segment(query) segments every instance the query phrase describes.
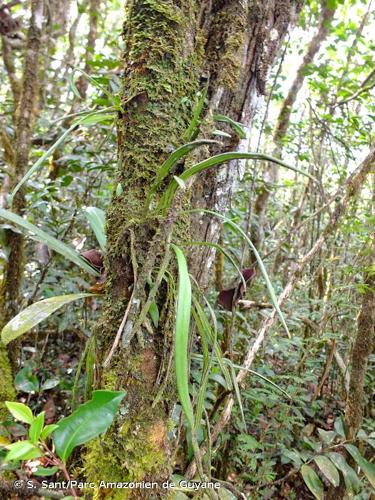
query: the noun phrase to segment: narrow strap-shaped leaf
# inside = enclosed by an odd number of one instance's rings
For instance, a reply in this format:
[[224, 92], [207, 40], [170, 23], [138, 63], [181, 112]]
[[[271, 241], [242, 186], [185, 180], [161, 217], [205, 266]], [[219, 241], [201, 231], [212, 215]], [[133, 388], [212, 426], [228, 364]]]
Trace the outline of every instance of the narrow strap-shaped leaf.
[[261, 258], [257, 250], [251, 241], [243, 230], [235, 223], [226, 217], [214, 211], [206, 209], [191, 209], [187, 211], [188, 213], [201, 212], [207, 213], [222, 219], [236, 232], [240, 234], [246, 241], [253, 252], [255, 256], [259, 266], [261, 272], [265, 280], [271, 302], [274, 307], [287, 334], [289, 338], [292, 338], [288, 328], [282, 312], [278, 304], [278, 300], [272, 284], [269, 278], [267, 271]]
[[213, 116], [213, 120], [220, 122], [226, 123], [232, 127], [241, 139], [245, 139], [246, 138], [246, 134], [242, 127], [242, 124], [234, 120], [227, 116], [221, 114], [217, 114]]
[[178, 267], [178, 289], [176, 318], [175, 335], [175, 365], [177, 388], [181, 404], [191, 429], [194, 429], [194, 418], [193, 409], [189, 393], [189, 378], [188, 355], [188, 344], [191, 309], [191, 284], [188, 272], [186, 259], [180, 248], [171, 243], [171, 247], [174, 251], [176, 255]]
[[26, 230], [29, 236], [33, 239], [43, 243], [56, 252], [60, 254], [92, 275], [98, 276], [101, 274], [88, 264], [73, 248], [58, 240], [25, 219], [14, 213], [8, 210], [0, 208], [0, 217], [1, 217]]

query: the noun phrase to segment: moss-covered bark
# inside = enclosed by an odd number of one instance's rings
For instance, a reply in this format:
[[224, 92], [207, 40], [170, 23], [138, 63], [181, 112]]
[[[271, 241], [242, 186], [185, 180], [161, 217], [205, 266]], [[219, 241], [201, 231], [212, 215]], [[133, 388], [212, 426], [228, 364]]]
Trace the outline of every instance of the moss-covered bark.
[[[253, 95], [263, 87], [266, 73], [291, 17], [290, 7], [300, 6], [300, 1], [283, 0], [277, 10], [273, 2], [268, 6], [230, 0], [206, 3], [195, 0], [133, 0], [127, 4], [124, 32], [125, 42], [122, 111], [119, 116], [118, 140], [119, 160], [117, 174], [117, 187], [107, 214], [107, 224], [106, 297], [102, 319], [96, 331], [105, 368], [102, 372], [101, 387], [127, 390], [126, 406], [105, 438], [89, 446], [84, 462], [84, 474], [89, 481], [146, 480], [159, 482], [169, 478], [172, 466], [169, 432], [171, 411], [177, 400], [172, 374], [168, 368], [173, 352], [174, 296], [163, 281], [156, 296], [161, 317], [157, 328], [134, 328], [147, 295], [147, 279], [160, 267], [167, 248], [168, 237], [175, 243], [188, 242], [190, 232], [189, 221], [177, 215], [179, 206], [190, 206], [189, 195], [185, 194], [166, 215], [146, 210], [146, 198], [152, 181], [168, 153], [185, 142], [184, 136], [192, 117], [192, 104], [200, 87], [208, 81], [208, 113], [219, 111], [238, 119], [246, 114]], [[166, 491], [133, 490], [129, 493], [100, 490], [98, 496], [146, 498], [148, 494], [165, 498]], [[195, 186], [203, 198], [215, 197], [216, 175], [212, 172]], [[126, 318], [122, 339], [117, 346], [115, 339], [125, 314]], [[268, 35], [270, 19], [278, 33], [278, 37]], [[207, 260], [200, 265], [209, 268]], [[170, 265], [171, 277], [176, 275]], [[229, 147], [236, 147], [236, 140]]]
[[[159, 266], [166, 250], [166, 239], [173, 228], [173, 241], [182, 241], [189, 233], [188, 225], [176, 223], [169, 216], [166, 221], [152, 211], [147, 213], [145, 203], [150, 184], [162, 162], [171, 151], [179, 145], [191, 119], [191, 107], [187, 103], [194, 101], [199, 85], [199, 74], [201, 63], [201, 45], [196, 31], [197, 3], [190, 1], [167, 1], [135, 0], [127, 7], [124, 33], [126, 46], [124, 58], [125, 64], [124, 88], [118, 134], [119, 159], [117, 181], [122, 186], [122, 194], [114, 194], [107, 216], [107, 234], [108, 238], [106, 302], [98, 339], [104, 355], [109, 353], [131, 295], [133, 304], [144, 303], [147, 288], [146, 281], [152, 270]], [[164, 376], [163, 369], [172, 353], [173, 301], [168, 295], [166, 287], [162, 284], [158, 298], [159, 308], [162, 313], [160, 326], [151, 333], [145, 330], [131, 341], [127, 349], [120, 344], [103, 375], [102, 386], [109, 388], [124, 388], [128, 391], [126, 399], [127, 412], [118, 418], [113, 430], [102, 441], [91, 446], [85, 460], [85, 472], [92, 481], [102, 478], [109, 480], [166, 480], [170, 474], [170, 446], [168, 440], [169, 413], [176, 400], [174, 385], [169, 383], [164, 396], [158, 404], [152, 406]], [[136, 320], [139, 308], [132, 307], [124, 331]], [[139, 495], [144, 498], [147, 492], [141, 491]], [[108, 495], [117, 496], [112, 490]], [[123, 490], [118, 497], [124, 498]]]

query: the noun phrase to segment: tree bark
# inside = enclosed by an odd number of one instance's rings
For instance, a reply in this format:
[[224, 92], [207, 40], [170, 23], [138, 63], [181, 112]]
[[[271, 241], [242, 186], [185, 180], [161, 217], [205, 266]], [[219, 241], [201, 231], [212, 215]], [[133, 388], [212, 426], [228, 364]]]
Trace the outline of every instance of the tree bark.
[[[169, 367], [173, 354], [174, 297], [169, 287], [162, 281], [156, 298], [161, 318], [157, 327], [145, 329], [139, 317], [146, 300], [150, 276], [155, 282], [156, 270], [166, 265], [169, 239], [177, 244], [189, 242], [191, 230], [189, 218], [177, 214], [179, 207], [189, 208], [193, 204], [225, 207], [232, 178], [213, 172], [194, 183], [194, 201], [188, 192], [177, 196], [173, 207], [166, 216], [145, 209], [145, 204], [150, 185], [162, 163], [171, 151], [182, 144], [192, 116], [192, 107], [185, 103], [193, 102], [208, 80], [208, 115], [217, 111], [248, 122], [255, 113], [254, 99], [263, 92], [268, 69], [292, 18], [302, 5], [299, 1], [266, 2], [228, 1], [204, 2], [185, 0], [164, 1], [134, 0], [128, 5], [124, 33], [125, 40], [123, 97], [118, 130], [119, 161], [117, 175], [117, 187], [107, 214], [106, 298], [101, 323], [96, 332], [104, 368], [100, 386], [110, 389], [127, 389], [126, 415], [119, 417], [112, 429], [103, 440], [92, 443], [85, 458], [85, 472], [91, 480], [105, 477], [109, 480], [152, 480], [159, 482], [168, 478], [172, 469], [171, 446], [168, 430], [172, 410], [177, 402], [176, 391]], [[210, 267], [209, 255], [195, 255], [195, 269]], [[170, 264], [169, 286], [176, 276], [175, 269]], [[207, 226], [203, 231], [207, 239], [213, 239]], [[165, 188], [164, 184], [155, 195], [158, 199]], [[226, 146], [231, 149], [237, 145], [237, 140]], [[146, 498], [148, 492], [142, 491], [139, 496]], [[133, 491], [130, 495], [136, 497], [139, 493]]]

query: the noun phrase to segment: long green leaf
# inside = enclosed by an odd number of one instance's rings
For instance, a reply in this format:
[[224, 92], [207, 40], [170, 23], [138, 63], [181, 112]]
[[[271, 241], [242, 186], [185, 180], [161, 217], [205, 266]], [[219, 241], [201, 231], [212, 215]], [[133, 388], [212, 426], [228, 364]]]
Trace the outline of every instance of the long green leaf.
[[321, 471], [334, 487], [338, 487], [340, 483], [340, 477], [338, 471], [336, 467], [329, 458], [323, 455], [315, 456], [314, 460], [318, 466]]
[[[310, 178], [315, 182], [319, 182], [312, 175], [288, 164], [277, 158], [275, 158], [269, 155], [257, 153], [231, 152], [227, 152], [213, 156], [194, 165], [186, 170], [179, 176], [182, 181], [186, 181], [194, 175], [214, 166], [220, 165], [232, 160], [243, 159], [268, 161], [294, 171]], [[178, 187], [176, 180], [172, 179], [159, 203], [159, 208], [163, 209], [167, 208], [171, 205], [175, 192]]]
[[349, 444], [345, 444], [344, 446], [362, 470], [365, 475], [374, 489], [375, 487], [375, 465], [364, 458], [359, 451], [358, 448], [353, 445]]
[[210, 214], [222, 219], [236, 232], [240, 234], [246, 241], [253, 252], [255, 256], [259, 266], [261, 272], [265, 280], [271, 302], [276, 311], [279, 316], [281, 322], [289, 338], [292, 338], [288, 328], [282, 312], [278, 304], [278, 300], [272, 284], [269, 278], [267, 271], [261, 258], [257, 250], [249, 238], [243, 230], [235, 223], [226, 217], [214, 211], [209, 210], [205, 209], [191, 209], [186, 212], [192, 213], [197, 212], [202, 212]]
[[356, 473], [352, 467], [348, 465], [348, 464], [344, 457], [340, 454], [336, 452], [329, 452], [325, 455], [327, 455], [337, 468], [342, 472], [347, 490], [350, 492], [354, 491], [355, 492], [359, 492], [361, 485], [361, 483]]
[[92, 125], [101, 121], [99, 117], [96, 122], [94, 117], [98, 116], [112, 108], [107, 108], [102, 110], [89, 113], [74, 122], [57, 140], [32, 166], [18, 183], [14, 189], [10, 196], [10, 205], [15, 195], [19, 190], [53, 153], [65, 140], [79, 125], [83, 124], [88, 125]]
[[87, 293], [78, 293], [48, 298], [33, 304], [28, 307], [15, 316], [12, 320], [7, 323], [2, 330], [1, 334], [1, 338], [4, 344], [7, 344], [20, 336], [24, 333], [31, 329], [63, 306], [75, 300], [94, 295], [93, 294]]
[[97, 207], [86, 207], [84, 210], [87, 219], [90, 225], [94, 232], [100, 247], [103, 252], [105, 252], [106, 248], [105, 220], [105, 212]]
[[113, 421], [115, 415], [122, 400], [126, 396], [126, 391], [115, 391], [97, 390], [93, 392], [92, 399], [86, 403], [82, 405], [68, 417], [64, 418], [58, 422], [58, 427], [53, 434], [57, 454], [65, 464], [75, 447], [83, 444], [105, 432], [109, 428]]
[[323, 484], [318, 476], [314, 470], [308, 465], [304, 464], [301, 468], [301, 473], [304, 480], [307, 486], [317, 500], [323, 500], [324, 494]]
[[175, 337], [175, 365], [177, 388], [181, 404], [191, 429], [194, 429], [194, 418], [193, 409], [189, 393], [189, 378], [188, 355], [188, 348], [189, 332], [191, 309], [191, 285], [185, 256], [179, 247], [171, 243], [171, 247], [174, 251], [177, 259], [179, 280], [178, 281], [178, 290], [176, 318]]
[[71, 247], [58, 240], [25, 219], [14, 213], [8, 210], [0, 208], [0, 217], [1, 217], [24, 229], [32, 239], [39, 241], [43, 243], [56, 252], [60, 254], [92, 275], [98, 276], [101, 274], [92, 267]]
[[170, 172], [180, 159], [187, 155], [188, 153], [201, 146], [206, 145], [218, 144], [218, 142], [214, 140], [198, 140], [186, 144], [174, 150], [162, 165], [158, 171], [155, 179], [149, 190], [147, 201], [147, 207], [148, 207], [152, 197], [157, 190], [161, 183]]

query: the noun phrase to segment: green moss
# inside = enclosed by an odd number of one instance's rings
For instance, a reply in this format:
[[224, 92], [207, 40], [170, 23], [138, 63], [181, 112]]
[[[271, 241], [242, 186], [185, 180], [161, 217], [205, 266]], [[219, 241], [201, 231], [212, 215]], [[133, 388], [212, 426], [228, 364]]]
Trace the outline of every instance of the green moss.
[[0, 342], [0, 421], [5, 419], [8, 415], [8, 411], [4, 404], [5, 401], [14, 401], [16, 397], [15, 391], [14, 389], [12, 372], [10, 364], [6, 347]]

